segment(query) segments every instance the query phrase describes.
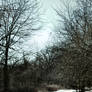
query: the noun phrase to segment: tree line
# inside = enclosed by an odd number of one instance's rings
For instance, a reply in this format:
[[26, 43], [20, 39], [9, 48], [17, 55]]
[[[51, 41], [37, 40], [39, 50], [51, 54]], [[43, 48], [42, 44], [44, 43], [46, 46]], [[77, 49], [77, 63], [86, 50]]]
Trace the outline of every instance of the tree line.
[[[79, 90], [79, 92], [85, 92], [85, 87], [91, 88], [92, 84], [92, 67], [91, 69], [92, 63], [92, 1], [90, 0], [76, 0], [76, 4], [73, 10], [70, 6], [70, 3], [66, 5], [65, 4], [66, 11], [63, 12], [62, 8], [56, 9], [55, 10], [60, 20], [61, 21], [58, 21], [59, 26], [55, 26], [55, 32], [57, 36], [58, 39], [60, 40], [59, 43], [49, 47], [49, 46], [45, 49], [35, 53], [35, 58], [32, 62], [27, 58], [31, 55], [28, 55], [28, 57], [25, 56], [28, 54], [23, 53], [21, 59], [19, 59], [15, 53], [20, 53], [18, 52], [20, 48], [17, 46], [19, 45], [25, 41], [25, 40], [29, 35], [29, 33], [33, 33], [32, 32], [37, 29], [33, 27], [36, 22], [37, 24], [38, 18], [37, 14], [38, 8], [38, 3], [36, 0], [32, 1], [26, 0], [15, 0], [14, 2], [10, 0], [6, 1], [2, 0], [2, 4], [0, 8], [1, 12], [0, 19], [0, 67], [1, 76], [0, 74], [1, 88], [3, 88], [4, 92], [8, 92], [10, 88], [25, 89], [26, 92], [31, 90], [32, 87], [36, 87], [40, 86], [45, 83], [50, 84], [57, 84], [62, 86], [65, 88], [72, 88], [77, 90], [75, 91]], [[63, 36], [63, 39], [61, 39], [61, 36]], [[10, 64], [12, 60], [13, 64]]]

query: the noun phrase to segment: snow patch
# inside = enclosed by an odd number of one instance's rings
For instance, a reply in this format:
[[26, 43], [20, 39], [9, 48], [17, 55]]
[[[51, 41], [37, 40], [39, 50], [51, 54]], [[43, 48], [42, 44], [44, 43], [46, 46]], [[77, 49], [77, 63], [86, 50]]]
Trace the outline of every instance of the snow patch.
[[56, 92], [76, 92], [76, 90], [59, 90], [57, 91], [53, 91]]

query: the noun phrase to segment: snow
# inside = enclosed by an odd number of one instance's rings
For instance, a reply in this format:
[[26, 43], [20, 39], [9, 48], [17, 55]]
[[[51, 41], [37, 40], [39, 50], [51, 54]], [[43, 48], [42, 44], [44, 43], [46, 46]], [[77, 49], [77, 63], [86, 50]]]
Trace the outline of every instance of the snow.
[[66, 88], [65, 90], [61, 90], [55, 91], [53, 92], [76, 92], [76, 90], [70, 90], [72, 89], [68, 90], [70, 89], [67, 90]]
[[[54, 91], [55, 92], [76, 92], [76, 90], [69, 89], [71, 90], [67, 89], [62, 90]], [[92, 90], [88, 91], [85, 92], [92, 92]]]

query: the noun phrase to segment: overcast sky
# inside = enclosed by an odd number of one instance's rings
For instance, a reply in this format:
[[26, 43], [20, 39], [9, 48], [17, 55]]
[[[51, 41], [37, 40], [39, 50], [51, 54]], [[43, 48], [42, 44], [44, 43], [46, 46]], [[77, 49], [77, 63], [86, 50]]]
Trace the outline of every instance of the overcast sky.
[[49, 42], [49, 46], [51, 41], [52, 43], [52, 36], [54, 33], [53, 34], [54, 24], [55, 26], [57, 22], [56, 21], [56, 13], [53, 8], [54, 8], [57, 3], [58, 0], [40, 0], [40, 6], [41, 4], [40, 8], [41, 6], [40, 10], [41, 16], [43, 23], [43, 28], [37, 32], [38, 33], [34, 36], [29, 38], [30, 39], [26, 41], [28, 42], [24, 43], [27, 44], [25, 46], [27, 47], [25, 47], [28, 51], [30, 49], [31, 50], [32, 49], [34, 51], [39, 51], [41, 49], [45, 48], [46, 44], [47, 46]]
[[57, 27], [57, 24], [58, 18], [54, 9], [58, 9], [60, 5], [61, 8], [62, 6], [62, 11], [64, 7], [63, 6], [64, 1], [66, 4], [71, 0], [40, 0], [40, 9], [41, 17], [43, 22], [42, 26], [43, 24], [43, 28], [37, 32], [35, 36], [34, 37], [30, 37], [28, 41], [26, 43], [26, 48], [27, 50], [31, 50], [32, 49], [34, 51], [39, 51], [41, 49], [46, 48], [44, 47], [49, 45], [50, 45], [50, 44], [54, 38], [53, 37], [54, 32], [53, 34], [53, 32], [56, 25]]

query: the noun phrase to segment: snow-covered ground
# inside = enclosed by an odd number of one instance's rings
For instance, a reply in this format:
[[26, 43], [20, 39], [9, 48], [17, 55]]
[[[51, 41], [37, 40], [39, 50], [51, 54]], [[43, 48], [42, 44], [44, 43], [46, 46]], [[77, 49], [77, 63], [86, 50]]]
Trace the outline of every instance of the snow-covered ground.
[[76, 90], [73, 90], [69, 89], [71, 90], [66, 89], [64, 90], [59, 90], [54, 92], [76, 92]]
[[[69, 89], [71, 90], [66, 89], [65, 90], [61, 90], [55, 91], [53, 92], [76, 92], [76, 90], [73, 90]], [[92, 90], [88, 91], [85, 92], [92, 92]]]

